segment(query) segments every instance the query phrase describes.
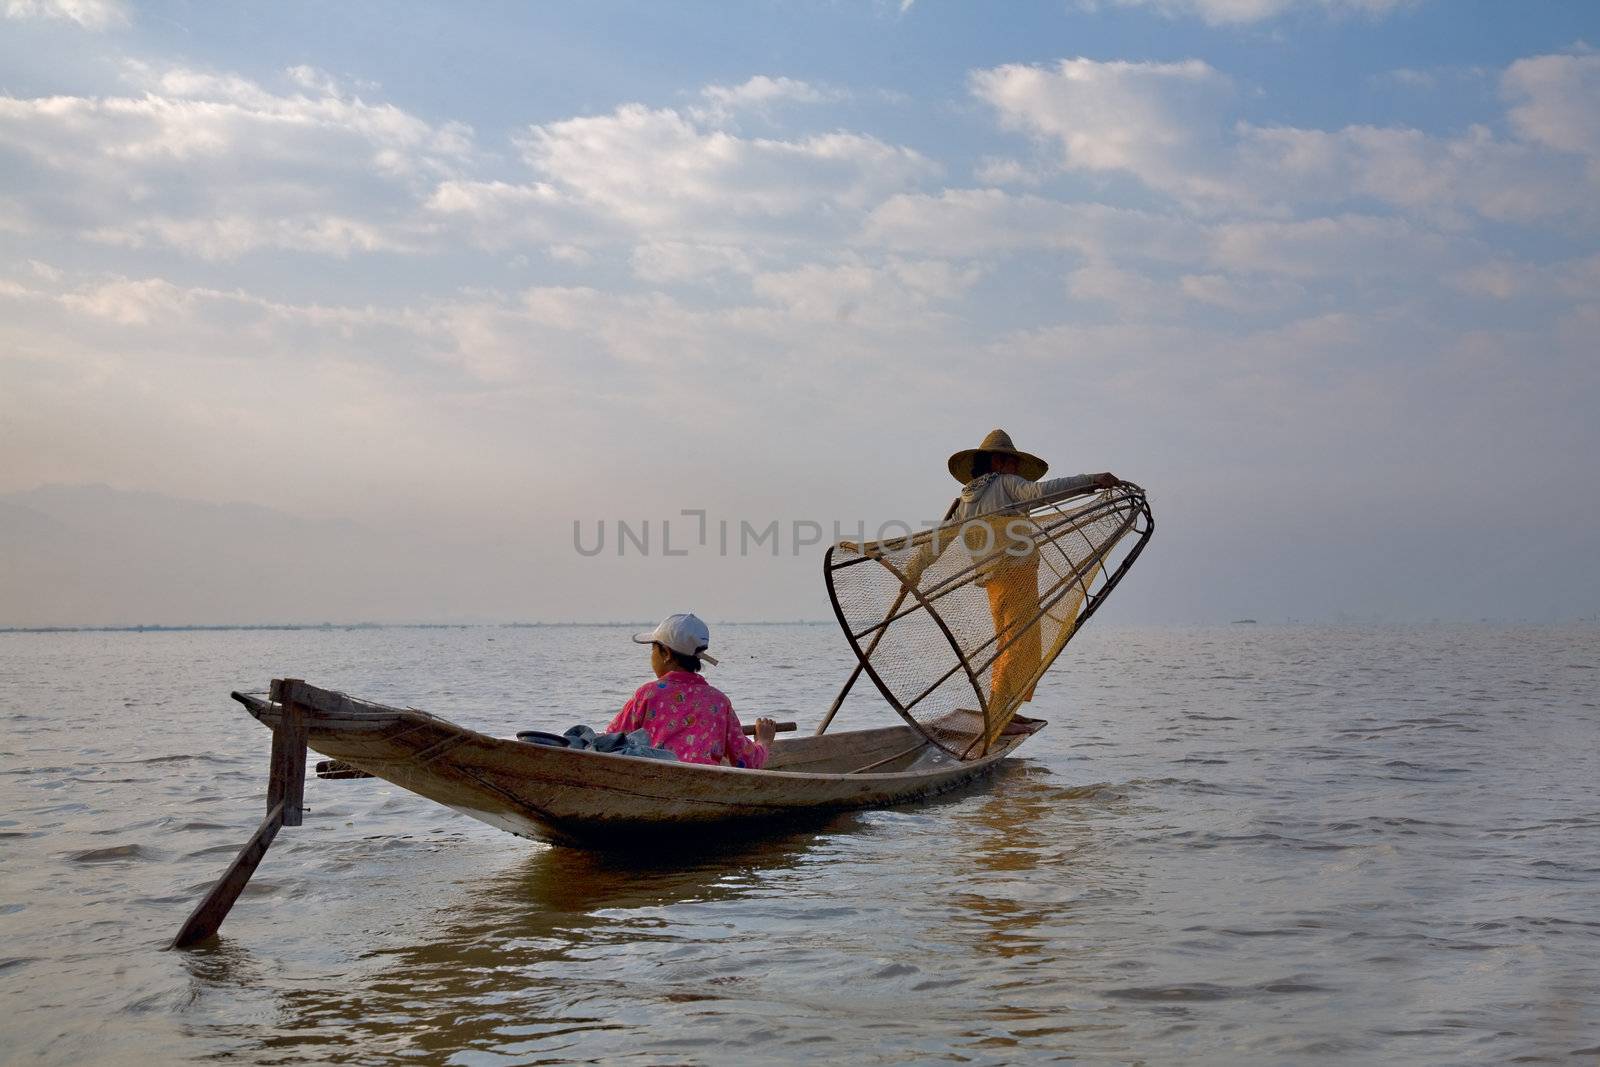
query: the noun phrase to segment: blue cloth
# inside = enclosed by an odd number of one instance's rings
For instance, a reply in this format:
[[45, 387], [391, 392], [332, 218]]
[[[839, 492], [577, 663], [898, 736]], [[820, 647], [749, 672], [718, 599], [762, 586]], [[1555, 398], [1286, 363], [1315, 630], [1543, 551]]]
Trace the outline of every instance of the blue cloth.
[[653, 747], [647, 730], [641, 729], [626, 733], [621, 732], [598, 734], [587, 725], [576, 725], [563, 732], [570, 748], [590, 750], [600, 752], [676, 761], [678, 757], [669, 749]]

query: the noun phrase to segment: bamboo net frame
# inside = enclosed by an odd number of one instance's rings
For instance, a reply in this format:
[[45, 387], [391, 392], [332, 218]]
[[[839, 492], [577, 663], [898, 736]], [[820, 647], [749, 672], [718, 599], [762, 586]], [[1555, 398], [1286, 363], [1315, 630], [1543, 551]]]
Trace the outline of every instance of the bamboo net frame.
[[832, 607], [860, 666], [891, 706], [931, 744], [960, 760], [985, 756], [1064, 648], [1125, 575], [1152, 535], [1155, 524], [1143, 489], [1129, 483], [1094, 495], [1060, 494], [898, 538], [865, 543], [841, 542], [828, 550], [823, 564]]

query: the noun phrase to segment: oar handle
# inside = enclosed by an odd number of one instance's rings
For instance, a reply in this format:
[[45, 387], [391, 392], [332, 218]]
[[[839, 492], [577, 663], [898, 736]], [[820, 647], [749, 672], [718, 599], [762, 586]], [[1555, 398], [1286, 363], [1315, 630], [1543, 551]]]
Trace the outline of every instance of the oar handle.
[[[791, 732], [797, 730], [797, 726], [796, 722], [790, 721], [775, 722], [775, 728], [776, 732]], [[752, 735], [756, 732], [754, 724], [746, 724], [742, 727], [744, 735]]]

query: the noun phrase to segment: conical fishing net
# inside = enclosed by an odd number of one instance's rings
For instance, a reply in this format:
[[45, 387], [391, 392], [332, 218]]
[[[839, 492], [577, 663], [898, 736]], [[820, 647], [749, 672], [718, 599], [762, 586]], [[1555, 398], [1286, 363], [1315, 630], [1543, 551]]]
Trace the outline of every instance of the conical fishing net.
[[843, 541], [828, 551], [824, 568], [836, 614], [865, 671], [891, 705], [934, 744], [963, 760], [983, 756], [1033, 694], [1036, 683], [1137, 557], [1154, 528], [1143, 490], [1126, 485], [1090, 497], [1057, 495], [901, 538], [860, 544]]

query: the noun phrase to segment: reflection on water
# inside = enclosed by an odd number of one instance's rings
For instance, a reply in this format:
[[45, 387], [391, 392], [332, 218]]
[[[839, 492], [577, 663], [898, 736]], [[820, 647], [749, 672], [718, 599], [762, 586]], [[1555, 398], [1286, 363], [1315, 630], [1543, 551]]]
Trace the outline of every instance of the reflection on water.
[[[605, 854], [529, 845], [374, 780], [310, 783], [306, 824], [283, 833], [216, 943], [191, 953], [160, 952], [182, 915], [260, 819], [267, 734], [227, 702], [226, 691], [286, 672], [440, 712], [497, 733], [570, 725], [549, 709], [610, 705], [626, 655], [604, 653], [604, 631], [548, 629], [0, 637], [0, 897], [0, 1048], [20, 1059], [56, 1063], [230, 1059], [234, 1062], [847, 1061], [1187, 1060], [1201, 1062], [1581, 1062], [1600, 1046], [1600, 809], [1582, 784], [1600, 780], [1599, 631], [1583, 629], [1097, 631], [1084, 637], [1038, 700], [1054, 723], [990, 780], [912, 808], [841, 815], [769, 835]], [[750, 627], [718, 680], [752, 712], [805, 693], [820, 708], [833, 692], [832, 633], [816, 627]], [[527, 704], [528, 663], [576, 663]], [[760, 666], [777, 656], [798, 666], [776, 678]]]

